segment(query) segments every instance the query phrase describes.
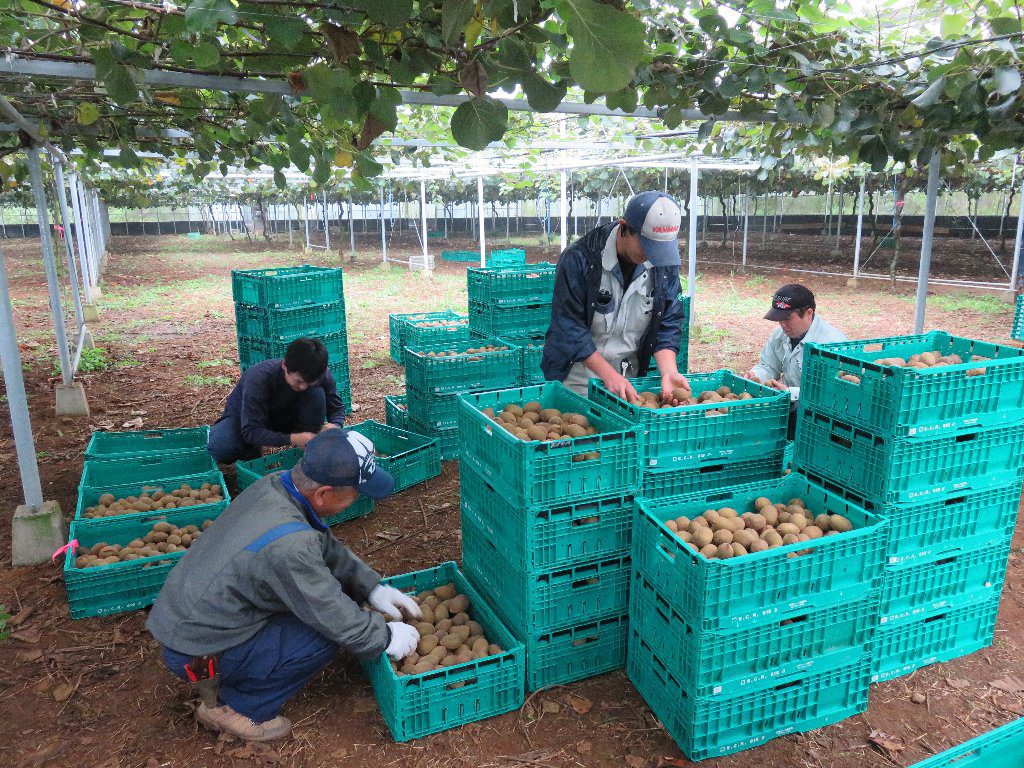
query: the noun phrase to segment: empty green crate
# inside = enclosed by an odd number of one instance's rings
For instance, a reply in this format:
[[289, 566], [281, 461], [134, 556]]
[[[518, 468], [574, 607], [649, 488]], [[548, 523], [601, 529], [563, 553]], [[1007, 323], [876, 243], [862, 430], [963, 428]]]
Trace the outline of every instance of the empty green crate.
[[[878, 586], [882, 573], [887, 534], [884, 521], [795, 473], [778, 480], [755, 483], [659, 502], [639, 498], [633, 532], [632, 556], [635, 568], [673, 608], [691, 622], [696, 631], [720, 631], [783, 621], [812, 608], [857, 599]], [[727, 559], [707, 559], [689, 547], [666, 526], [664, 521], [682, 516], [694, 518], [710, 508], [732, 507], [740, 514], [753, 510], [756, 497], [786, 500], [799, 497], [814, 514], [842, 514], [855, 526], [852, 531]]]
[[407, 387], [407, 401], [410, 418], [414, 420], [419, 424], [433, 430], [457, 430], [458, 424], [459, 402], [459, 394], [443, 394], [425, 393], [411, 387]]
[[[459, 396], [458, 425], [464, 448], [463, 459], [513, 503], [536, 506], [573, 502], [635, 492], [640, 481], [638, 428], [619, 416], [571, 391], [558, 382], [550, 382], [543, 385]], [[543, 407], [585, 415], [599, 434], [548, 442], [519, 440], [481, 412], [487, 406], [497, 412], [510, 403], [523, 404], [532, 401], [540, 402]]]
[[467, 273], [467, 292], [469, 301], [502, 306], [517, 306], [548, 302], [552, 300], [555, 276], [555, 265], [551, 263], [538, 263], [516, 267], [490, 268], [468, 268]]
[[92, 435], [83, 456], [88, 460], [130, 460], [139, 456], [167, 455], [208, 450], [209, 426], [192, 428], [143, 430], [120, 432], [95, 431]]
[[711, 491], [722, 488], [758, 481], [772, 482], [783, 475], [783, 449], [761, 457], [741, 459], [733, 461], [716, 461], [685, 469], [646, 470], [643, 474], [640, 496], [650, 499], [660, 499]]
[[[407, 346], [405, 355], [406, 377], [407, 388], [435, 395], [504, 388], [518, 385], [521, 374], [519, 348], [510, 346], [498, 339], [468, 339], [460, 341], [450, 341], [443, 344]], [[482, 346], [506, 347], [506, 349], [494, 351], [479, 351]]]
[[[64, 580], [72, 619], [106, 615], [143, 608], [154, 602], [169, 572], [185, 552], [168, 553], [89, 568], [75, 568], [75, 555], [68, 551], [64, 565]], [[155, 523], [165, 521], [179, 527], [194, 525], [201, 527], [204, 521], [216, 519], [221, 510], [194, 507], [169, 511], [143, 519], [110, 518], [110, 524], [99, 528], [84, 525], [82, 521], [72, 521], [70, 528], [70, 541], [77, 541], [80, 547], [90, 547], [100, 542], [125, 545], [148, 534]]]
[[527, 668], [526, 689], [531, 692], [584, 679], [624, 667], [628, 639], [629, 617], [624, 614], [595, 620], [571, 627], [540, 633], [525, 639]]
[[[272, 340], [250, 337], [238, 337], [240, 368], [244, 370], [263, 360], [280, 358], [284, 357], [288, 344], [295, 339]], [[323, 342], [327, 350], [329, 359], [332, 363], [347, 362], [348, 356], [347, 332], [324, 333], [311, 335]]]
[[340, 300], [335, 302], [295, 307], [265, 307], [242, 304], [235, 304], [236, 331], [240, 337], [274, 340], [292, 339], [305, 336], [315, 336], [346, 331], [345, 305]]
[[410, 431], [416, 432], [437, 439], [441, 453], [442, 460], [458, 460], [461, 455], [461, 442], [458, 428], [439, 428], [425, 424], [410, 416]]
[[493, 541], [501, 542], [503, 553], [512, 565], [529, 573], [586, 560], [629, 553], [633, 513], [633, 497], [628, 495], [596, 500], [541, 507], [526, 507], [512, 503], [469, 466], [460, 468], [461, 512]]
[[[1024, 349], [952, 336], [939, 330], [927, 334], [806, 346], [800, 392], [801, 402], [816, 411], [868, 430], [888, 439], [923, 436], [1021, 422], [1024, 418]], [[957, 354], [964, 360], [963, 364], [919, 369], [876, 364], [875, 360], [896, 357], [904, 358], [926, 351], [936, 351], [944, 355]], [[840, 374], [853, 374], [859, 381], [839, 378]]]
[[1002, 591], [1009, 556], [1012, 531], [1005, 531], [997, 540], [969, 548], [951, 543], [948, 550], [926, 559], [918, 559], [909, 564], [885, 569], [881, 583], [880, 621], [889, 623], [927, 614], [964, 602], [969, 594], [975, 602]]
[[89, 460], [84, 463], [79, 489], [80, 496], [89, 496], [93, 494], [97, 497], [109, 488], [135, 484], [142, 484], [160, 480], [190, 476], [217, 471], [217, 466], [208, 452], [194, 452], [185, 454], [155, 455], [145, 455], [121, 461], [101, 461]]
[[869, 666], [867, 655], [851, 664], [788, 677], [766, 687], [741, 692], [729, 697], [701, 698], [688, 694], [677, 671], [657, 656], [650, 645], [632, 629], [627, 660], [627, 674], [669, 735], [691, 761], [735, 753], [755, 747], [779, 736], [810, 731], [841, 721], [865, 710], [867, 706]]
[[121, 498], [159, 491], [166, 493], [179, 489], [182, 485], [187, 483], [193, 488], [199, 488], [206, 483], [219, 486], [223, 496], [223, 501], [200, 505], [193, 505], [181, 508], [199, 510], [204, 508], [222, 510], [230, 503], [230, 495], [224, 481], [222, 473], [216, 470], [212, 470], [205, 472], [151, 481], [129, 483], [121, 485], [108, 485], [101, 487], [80, 486], [74, 519], [82, 521], [83, 527], [101, 529], [110, 521], [120, 521], [145, 518], [165, 513], [161, 511], [138, 512], [107, 517], [91, 518], [84, 517], [84, 510], [97, 504], [100, 496], [105, 493], [111, 493], [116, 498]]
[[685, 691], [697, 698], [720, 696], [728, 697], [743, 691], [774, 686], [776, 681], [793, 675], [813, 673], [856, 662], [866, 654], [877, 625], [878, 591], [869, 592], [856, 599], [806, 611], [789, 619], [726, 632], [702, 632], [670, 605], [642, 575], [635, 573], [630, 592], [630, 625], [674, 672]]
[[477, 251], [453, 250], [442, 250], [441, 255], [441, 260], [461, 262], [480, 262], [480, 253]]
[[392, 360], [400, 365], [404, 364], [403, 357], [403, 350], [407, 343], [406, 336], [407, 327], [411, 323], [420, 321], [457, 319], [461, 317], [451, 309], [437, 312], [405, 313], [406, 314], [395, 313], [389, 314], [389, 349]]
[[1014, 320], [1011, 334], [1011, 338], [1020, 341], [1024, 341], [1024, 295], [1018, 295], [1016, 299], [1016, 307]]
[[541, 369], [541, 361], [546, 337], [543, 333], [535, 336], [505, 338], [500, 341], [516, 346], [519, 350], [521, 370], [521, 374], [519, 382], [519, 386], [531, 386], [544, 384], [546, 380]]
[[[282, 451], [269, 454], [256, 459], [236, 462], [236, 478], [239, 491], [244, 490], [261, 478], [272, 473], [291, 469], [302, 459], [303, 451], [299, 448], [289, 448]], [[356, 501], [349, 507], [332, 517], [323, 519], [324, 523], [329, 526], [367, 515], [375, 508], [375, 500], [361, 493]]]
[[[598, 379], [590, 379], [589, 398], [643, 428], [641, 452], [644, 466], [651, 469], [692, 468], [702, 464], [764, 456], [783, 449], [786, 439], [790, 401], [789, 394], [754, 383], [725, 370], [706, 374], [693, 374], [687, 378], [694, 394], [727, 386], [735, 393], [751, 395], [749, 399], [725, 403], [709, 402], [697, 405], [655, 409], [635, 405], [609, 392]], [[661, 393], [661, 376], [656, 374], [629, 380], [637, 392]]]
[[910, 768], [1021, 768], [1021, 755], [1024, 751], [1024, 718], [1020, 718], [915, 764]]
[[267, 307], [279, 307], [330, 302], [343, 300], [343, 274], [341, 268], [330, 268], [302, 265], [303, 266], [248, 270], [232, 270], [232, 289], [234, 302]]
[[[446, 318], [406, 323], [404, 332], [405, 342], [401, 357], [401, 364], [405, 364], [406, 348], [411, 347], [417, 348], [443, 344], [456, 344], [470, 340], [469, 322], [466, 316], [457, 316], [450, 318]], [[442, 323], [437, 325], [432, 323]]]
[[406, 396], [402, 395], [390, 395], [384, 397], [385, 403], [385, 420], [388, 425], [403, 429], [409, 429], [409, 416]]
[[1024, 424], [1008, 427], [991, 427], [967, 433], [939, 433], [933, 437], [916, 439], [892, 439], [881, 436], [803, 407], [797, 430], [795, 465], [808, 474], [822, 477], [849, 490], [875, 505], [910, 502], [958, 491], [980, 490], [1010, 483], [1019, 478], [1024, 457]]
[[414, 432], [402, 430], [371, 420], [367, 420], [348, 428], [365, 436], [373, 443], [379, 466], [393, 476], [395, 481], [394, 492], [395, 493], [441, 474], [441, 461], [439, 445], [436, 440]]
[[463, 569], [474, 584], [485, 594], [500, 613], [517, 632], [531, 634], [573, 625], [607, 616], [617, 616], [628, 612], [628, 593], [630, 574], [629, 555], [614, 556], [528, 573], [510, 563], [502, 551], [503, 543], [494, 541], [467, 517], [462, 516], [462, 545]]
[[965, 604], [941, 609], [933, 613], [880, 625], [872, 643], [872, 657], [871, 682], [880, 682], [905, 675], [930, 664], [949, 661], [989, 646], [993, 641], [1000, 596], [996, 594], [983, 601], [968, 600]]
[[368, 674], [383, 717], [396, 741], [406, 741], [514, 710], [522, 706], [525, 696], [525, 652], [522, 644], [515, 639], [484, 599], [458, 569], [454, 562], [446, 562], [432, 568], [389, 578], [383, 581], [404, 592], [417, 593], [452, 582], [460, 592], [470, 598], [470, 617], [480, 624], [488, 641], [502, 648], [502, 653], [417, 675], [397, 675], [386, 656], [362, 662]]
[[500, 306], [479, 302], [469, 302], [469, 325], [472, 330], [489, 336], [509, 338], [545, 334], [550, 324], [551, 308], [551, 301], [515, 306]]
[[525, 249], [515, 248], [510, 249], [500, 249], [492, 250], [486, 260], [487, 267], [494, 268], [516, 267], [526, 264], [526, 254]]

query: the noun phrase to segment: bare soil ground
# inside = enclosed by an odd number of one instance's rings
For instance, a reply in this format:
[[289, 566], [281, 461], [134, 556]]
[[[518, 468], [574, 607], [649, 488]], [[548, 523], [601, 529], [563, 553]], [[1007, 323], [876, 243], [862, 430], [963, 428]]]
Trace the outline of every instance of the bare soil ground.
[[[144, 612], [71, 622], [58, 565], [32, 568], [0, 568], [0, 601], [14, 615], [12, 639], [0, 644], [0, 754], [17, 768], [69, 765], [104, 767], [292, 765], [297, 766], [634, 766], [688, 765], [621, 671], [532, 695], [520, 711], [405, 744], [394, 744], [378, 711], [370, 686], [357, 664], [342, 656], [285, 708], [296, 725], [293, 739], [269, 748], [221, 740], [196, 726], [185, 690], [162, 666], [156, 645], [143, 627]], [[55, 354], [38, 246], [31, 242], [0, 242], [9, 272], [45, 495], [73, 515], [84, 447], [93, 428], [119, 429], [129, 421], [156, 428], [210, 424], [218, 415], [237, 372], [229, 269], [313, 262], [345, 266], [355, 418], [383, 418], [383, 395], [403, 391], [403, 371], [388, 358], [388, 312], [465, 307], [465, 265], [439, 261], [433, 277], [380, 266], [379, 241], [370, 235], [360, 239], [358, 260], [321, 251], [308, 257], [282, 243], [249, 243], [209, 237], [194, 242], [181, 237], [114, 239], [104, 274], [102, 316], [94, 332], [110, 363], [106, 370], [84, 375], [92, 419], [79, 421], [54, 417]], [[975, 654], [873, 687], [868, 712], [817, 732], [780, 738], [756, 750], [703, 763], [708, 766], [848, 768], [905, 766], [1024, 714], [1024, 697], [991, 684], [1024, 671], [1024, 530], [1017, 528], [994, 646]], [[457, 462], [447, 462], [442, 476], [378, 504], [371, 516], [336, 527], [336, 533], [375, 568], [389, 575], [460, 558]], [[761, 319], [774, 286], [797, 277], [784, 271], [746, 275], [715, 267], [700, 270], [696, 308], [699, 328], [690, 342], [691, 371], [750, 366], [771, 327]], [[815, 290], [822, 315], [855, 338], [908, 333], [913, 325], [913, 286], [877, 283], [850, 290], [842, 278], [807, 279]], [[1008, 336], [1011, 308], [994, 298], [945, 292], [932, 297], [927, 326], [992, 341]], [[0, 552], [10, 563], [10, 514], [22, 498], [5, 400], [0, 407]], [[778, 248], [775, 266], [817, 265], [828, 244]], [[943, 243], [936, 257], [936, 272], [952, 275], [972, 274], [962, 248]], [[530, 246], [530, 260], [555, 260], [554, 249]], [[412, 240], [391, 245], [398, 254], [417, 249]], [[466, 240], [445, 247], [473, 249]], [[911, 694], [924, 694], [925, 703], [912, 703]]]

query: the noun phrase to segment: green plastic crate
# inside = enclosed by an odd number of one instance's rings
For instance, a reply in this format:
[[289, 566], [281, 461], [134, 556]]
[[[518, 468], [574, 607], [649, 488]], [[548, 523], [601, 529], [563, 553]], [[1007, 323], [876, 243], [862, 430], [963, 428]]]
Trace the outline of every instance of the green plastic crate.
[[388, 425], [403, 429], [409, 429], [409, 416], [407, 403], [407, 399], [405, 395], [390, 395], [384, 397], [385, 403], [385, 420]]
[[313, 336], [346, 331], [345, 304], [339, 300], [335, 302], [294, 307], [264, 307], [236, 303], [235, 308], [236, 329], [238, 336], [242, 337], [272, 340], [292, 339], [304, 336]]
[[662, 500], [669, 498], [713, 491], [722, 488], [759, 481], [770, 482], [776, 480], [783, 475], [783, 449], [761, 457], [706, 463], [694, 468], [682, 469], [648, 470], [644, 472], [640, 493], [643, 498]]
[[1011, 338], [1020, 341], [1024, 341], [1024, 294], [1016, 296], [1016, 307], [1014, 320], [1011, 334]]
[[592, 559], [629, 554], [633, 513], [633, 496], [621, 495], [603, 499], [542, 507], [527, 508], [510, 502], [482, 477], [467, 465], [460, 469], [461, 512], [493, 541], [501, 542], [503, 553], [512, 565], [527, 572], [536, 572]]
[[496, 614], [454, 563], [449, 561], [432, 568], [389, 578], [383, 582], [405, 592], [417, 593], [451, 582], [470, 599], [470, 615], [481, 625], [488, 640], [502, 648], [503, 653], [422, 674], [398, 676], [385, 656], [362, 663], [368, 674], [383, 717], [396, 741], [406, 741], [518, 709], [524, 702], [525, 650], [498, 618]]
[[465, 262], [480, 262], [480, 253], [477, 251], [453, 250], [442, 250], [441, 255], [441, 259], [446, 261]]
[[343, 300], [343, 274], [341, 268], [330, 268], [302, 265], [303, 266], [248, 270], [232, 270], [232, 288], [234, 301], [268, 308], [332, 302]]
[[[64, 580], [72, 619], [106, 615], [144, 608], [154, 602], [169, 572], [185, 552], [175, 552], [84, 569], [74, 568], [75, 556], [69, 552], [64, 559]], [[109, 518], [111, 524], [99, 528], [84, 526], [82, 521], [72, 521], [70, 528], [70, 541], [77, 540], [80, 547], [90, 547], [100, 542], [125, 545], [135, 539], [144, 537], [157, 522], [166, 521], [176, 526], [196, 525], [200, 527], [205, 520], [216, 519], [221, 510], [193, 507], [152, 514], [143, 519]]]
[[[236, 463], [236, 480], [240, 492], [247, 488], [261, 478], [275, 472], [289, 470], [297, 464], [303, 455], [302, 449], [293, 447], [255, 459]], [[364, 516], [373, 511], [376, 502], [371, 497], [360, 494], [356, 501], [349, 507], [332, 517], [323, 519], [324, 523], [329, 526]]]
[[[405, 343], [402, 354], [402, 364], [405, 365], [405, 358], [409, 347], [420, 348], [448, 344], [456, 344], [469, 341], [470, 337], [470, 331], [469, 320], [464, 315], [451, 318], [413, 322], [406, 324], [405, 333]], [[432, 325], [428, 323], [444, 323], [441, 325]]]
[[916, 439], [888, 439], [801, 406], [802, 411], [797, 428], [794, 464], [807, 474], [824, 478], [849, 490], [875, 505], [911, 502], [959, 491], [980, 490], [1006, 484], [1019, 479], [1024, 458], [1024, 424], [1008, 427], [990, 427], [967, 433], [939, 433], [933, 437]]
[[815, 673], [856, 662], [867, 653], [877, 625], [878, 593], [873, 590], [852, 601], [809, 610], [790, 619], [727, 632], [702, 632], [672, 607], [642, 575], [636, 573], [630, 591], [630, 625], [672, 670], [684, 690], [694, 698], [728, 697], [744, 691], [772, 687], [777, 680], [800, 674]]
[[[487, 267], [492, 268], [500, 268], [513, 267], [525, 265], [526, 261], [526, 254], [525, 249], [515, 248], [509, 249], [498, 249], [492, 250], [486, 260]], [[480, 254], [474, 254], [478, 257]]]
[[399, 429], [371, 420], [367, 420], [347, 428], [366, 436], [374, 445], [378, 465], [393, 476], [395, 481], [393, 494], [441, 474], [441, 461], [440, 450], [437, 440], [414, 432]]
[[[692, 623], [695, 631], [710, 632], [778, 622], [806, 613], [809, 608], [857, 599], [877, 586], [882, 575], [886, 536], [886, 522], [795, 473], [778, 480], [756, 483], [660, 502], [637, 499], [632, 552], [634, 567], [672, 607]], [[754, 510], [753, 502], [760, 496], [785, 500], [799, 496], [815, 514], [838, 513], [848, 518], [855, 526], [852, 531], [727, 559], [707, 559], [681, 541], [663, 522], [681, 516], [693, 518], [710, 508], [731, 507], [741, 514]], [[803, 551], [808, 553], [791, 557], [791, 553]]]
[[[589, 381], [589, 398], [643, 428], [641, 453], [644, 466], [651, 469], [692, 468], [703, 464], [765, 456], [782, 450], [786, 441], [790, 403], [789, 394], [744, 379], [725, 369], [706, 374], [693, 374], [687, 377], [694, 394], [727, 386], [736, 394], [749, 394], [751, 399], [725, 403], [711, 402], [689, 406], [655, 409], [634, 405], [608, 391], [598, 378]], [[656, 374], [629, 380], [638, 392], [661, 392], [661, 376]]]
[[335, 389], [345, 408], [347, 414], [352, 412], [352, 400], [351, 383], [348, 359], [338, 361], [329, 363], [328, 367], [330, 370], [335, 381]]
[[[814, 410], [887, 438], [924, 437], [951, 432], [974, 431], [983, 427], [1014, 424], [1024, 421], [1024, 349], [957, 337], [940, 331], [921, 335], [896, 337], [819, 345], [810, 343], [805, 346], [800, 401]], [[959, 365], [920, 369], [878, 365], [875, 360], [893, 357], [906, 358], [925, 351], [960, 355], [965, 362]], [[853, 374], [860, 379], [859, 383], [837, 377], [842, 373]], [[980, 370], [981, 375], [967, 375]]]
[[404, 365], [403, 350], [407, 343], [406, 334], [407, 327], [411, 323], [421, 321], [457, 319], [461, 316], [451, 310], [434, 312], [406, 313], [394, 313], [389, 315], [389, 350], [392, 360], [400, 365]]
[[[561, 504], [635, 492], [640, 481], [638, 428], [621, 417], [571, 391], [559, 382], [550, 382], [543, 385], [459, 396], [458, 426], [463, 446], [463, 460], [513, 503], [534, 506]], [[490, 406], [497, 412], [508, 403], [522, 404], [538, 400], [544, 407], [583, 414], [598, 431], [596, 435], [547, 442], [519, 440], [484, 415], [481, 410]], [[575, 461], [575, 459], [589, 453], [591, 458]]]
[[[287, 346], [293, 339], [277, 339], [273, 340], [249, 337], [239, 337], [238, 342], [240, 365], [242, 371], [263, 360], [281, 358], [285, 356]], [[339, 332], [311, 335], [322, 341], [327, 349], [329, 360], [333, 363], [348, 362], [348, 353], [347, 332]], [[301, 334], [294, 338], [302, 338]]]
[[441, 428], [424, 424], [410, 415], [410, 430], [419, 434], [428, 436], [437, 439], [443, 461], [459, 459], [461, 455], [462, 445], [457, 427]]
[[194, 452], [182, 454], [140, 456], [122, 461], [87, 460], [84, 464], [79, 487], [80, 496], [91, 497], [94, 493], [97, 498], [109, 488], [129, 485], [150, 483], [156, 481], [216, 472], [218, 467], [208, 452]]
[[542, 571], [528, 573], [510, 563], [503, 553], [503, 542], [495, 542], [467, 517], [462, 516], [462, 559], [464, 572], [517, 632], [532, 634], [578, 624], [607, 616], [620, 616], [628, 611], [628, 592], [630, 576], [630, 560], [628, 554], [583, 561]]
[[526, 688], [529, 692], [581, 680], [624, 667], [628, 638], [629, 616], [622, 615], [598, 619], [571, 627], [540, 633], [525, 640], [527, 673]]
[[970, 594], [972, 601], [982, 601], [993, 594], [998, 595], [1002, 592], [1010, 550], [1012, 531], [1007, 531], [997, 540], [968, 548], [959, 543], [951, 543], [948, 550], [926, 559], [922, 558], [904, 566], [886, 568], [881, 582], [881, 602], [879, 614], [881, 622], [892, 623], [927, 614], [963, 603]]
[[555, 277], [555, 265], [551, 263], [539, 263], [516, 267], [490, 268], [468, 268], [467, 273], [467, 292], [469, 301], [505, 306], [518, 306], [552, 301]]
[[[407, 388], [434, 395], [503, 388], [517, 385], [521, 375], [519, 347], [509, 346], [498, 339], [475, 339], [425, 346], [407, 346], [405, 355]], [[468, 352], [484, 345], [507, 347], [503, 350], [480, 352]], [[457, 352], [457, 355], [439, 356], [443, 352]]]
[[656, 655], [645, 640], [632, 629], [627, 658], [627, 674], [667, 732], [691, 761], [735, 753], [755, 747], [779, 736], [810, 731], [848, 718], [866, 710], [868, 698], [868, 657], [864, 656], [852, 664], [793, 676], [777, 681], [771, 686], [742, 692], [729, 697], [699, 698], [687, 693], [677, 671]]
[[130, 483], [117, 486], [106, 486], [102, 488], [80, 486], [74, 519], [81, 521], [83, 529], [102, 529], [111, 521], [120, 521], [136, 519], [144, 519], [164, 512], [136, 512], [128, 514], [96, 518], [83, 518], [84, 509], [97, 504], [100, 496], [104, 493], [111, 493], [117, 498], [125, 498], [129, 496], [137, 496], [144, 492], [152, 493], [158, 491], [170, 492], [179, 488], [186, 482], [195, 489], [206, 483], [215, 484], [219, 486], [224, 497], [222, 501], [201, 505], [194, 505], [181, 509], [210, 509], [223, 510], [230, 502], [230, 496], [221, 471], [214, 470], [206, 472], [151, 481]]
[[407, 387], [407, 402], [410, 419], [430, 430], [457, 430], [458, 424], [459, 403], [458, 394], [436, 394], [422, 392], [413, 387]]
[[1024, 717], [969, 740], [962, 744], [915, 764], [910, 768], [1021, 768], [1021, 755], [1024, 751]]
[[489, 336], [506, 338], [539, 335], [546, 334], [551, 318], [551, 301], [515, 306], [503, 306], [471, 301], [469, 305], [469, 325], [472, 330]]
[[989, 646], [993, 641], [1000, 596], [996, 594], [983, 601], [968, 600], [967, 604], [944, 608], [927, 615], [880, 625], [872, 645], [871, 682], [880, 682], [909, 674], [925, 666], [958, 658]]
[[209, 437], [209, 426], [192, 428], [170, 429], [158, 429], [118, 432], [95, 431], [92, 435], [83, 457], [88, 460], [109, 460], [124, 461], [143, 456], [162, 455], [206, 451]]
[[784, 447], [783, 460], [783, 471], [792, 470], [792, 466], [795, 453], [795, 442], [791, 440], [787, 440]]
[[544, 384], [546, 380], [541, 369], [541, 361], [546, 338], [544, 334], [524, 337], [508, 337], [500, 339], [503, 343], [507, 343], [518, 348], [520, 355], [521, 376], [519, 382], [519, 386], [532, 386]]

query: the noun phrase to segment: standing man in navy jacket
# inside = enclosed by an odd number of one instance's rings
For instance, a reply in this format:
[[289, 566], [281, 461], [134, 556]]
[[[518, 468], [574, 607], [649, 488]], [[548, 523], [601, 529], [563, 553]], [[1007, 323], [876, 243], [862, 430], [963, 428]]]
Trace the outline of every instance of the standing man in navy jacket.
[[597, 376], [611, 393], [633, 401], [638, 395], [628, 379], [646, 375], [652, 353], [661, 378], [662, 398], [675, 404], [674, 388], [690, 389], [686, 379], [677, 369], [684, 314], [680, 293], [678, 233], [681, 219], [679, 207], [671, 196], [658, 192], [641, 192], [630, 199], [622, 218], [592, 230], [570, 246], [558, 258], [551, 321], [547, 334], [541, 366], [547, 380], [559, 380], [578, 393], [586, 394], [589, 379]]
[[344, 426], [345, 408], [337, 392], [336, 383], [328, 367], [328, 352], [320, 339], [300, 338], [289, 343], [284, 358], [265, 360], [247, 369], [227, 399], [224, 413], [211, 428], [208, 449], [215, 460], [221, 463], [231, 463], [260, 456], [260, 447], [303, 447], [322, 430]]

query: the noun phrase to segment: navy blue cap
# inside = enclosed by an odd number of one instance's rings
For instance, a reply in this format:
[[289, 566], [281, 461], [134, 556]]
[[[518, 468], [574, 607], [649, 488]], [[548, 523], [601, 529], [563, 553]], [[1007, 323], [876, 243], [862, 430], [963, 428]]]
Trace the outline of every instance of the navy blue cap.
[[656, 267], [680, 266], [680, 258], [678, 236], [681, 220], [681, 212], [674, 198], [666, 193], [651, 191], [636, 194], [628, 201], [623, 217], [630, 228], [639, 235], [645, 259]]
[[778, 289], [773, 296], [771, 308], [763, 319], [774, 321], [781, 321], [787, 319], [794, 311], [809, 308], [815, 308], [815, 296], [811, 290], [800, 284], [787, 284]]
[[391, 474], [376, 465], [373, 443], [357, 431], [339, 429], [326, 429], [307, 443], [301, 465], [302, 473], [315, 482], [332, 487], [356, 487], [360, 492], [374, 499], [382, 499], [392, 492], [395, 482]]

